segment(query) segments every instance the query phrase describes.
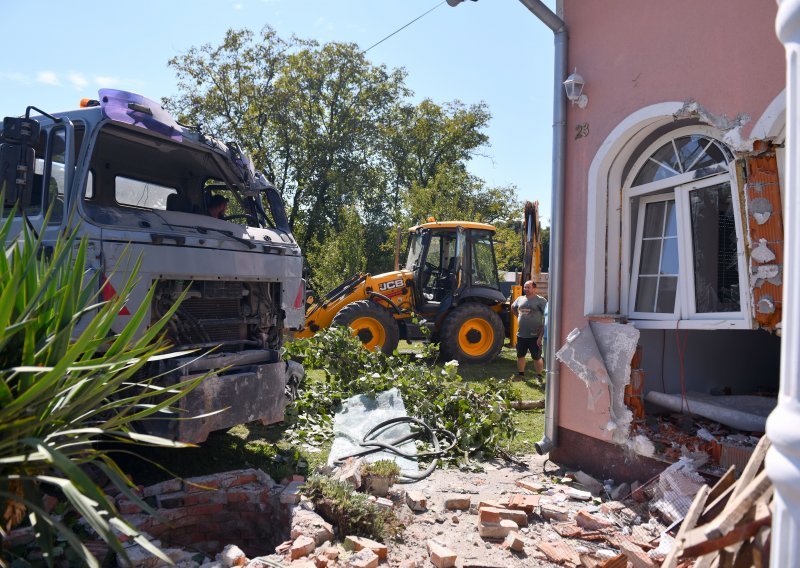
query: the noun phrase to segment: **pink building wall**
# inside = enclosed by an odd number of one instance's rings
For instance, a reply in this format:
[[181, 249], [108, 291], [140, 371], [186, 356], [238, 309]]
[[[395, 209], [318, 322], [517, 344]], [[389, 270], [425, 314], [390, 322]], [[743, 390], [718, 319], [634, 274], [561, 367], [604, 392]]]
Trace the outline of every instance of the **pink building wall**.
[[[587, 173], [599, 148], [618, 124], [637, 110], [657, 103], [695, 100], [713, 114], [731, 119], [743, 112], [751, 117], [740, 133], [746, 138], [759, 118], [785, 86], [784, 51], [774, 32], [777, 5], [769, 0], [672, 0], [668, 2], [650, 0], [564, 0], [564, 19], [569, 30], [568, 65], [570, 72], [576, 67], [586, 82], [584, 93], [590, 98], [585, 110], [572, 105], [568, 111], [566, 167], [566, 192], [564, 205], [563, 304], [560, 345], [571, 330], [585, 326], [584, 303], [586, 264], [587, 194]], [[609, 400], [607, 396], [597, 401], [594, 411], [587, 409], [587, 388], [562, 364], [559, 406], [559, 427], [608, 441]], [[589, 135], [575, 140], [576, 127], [587, 124]]]

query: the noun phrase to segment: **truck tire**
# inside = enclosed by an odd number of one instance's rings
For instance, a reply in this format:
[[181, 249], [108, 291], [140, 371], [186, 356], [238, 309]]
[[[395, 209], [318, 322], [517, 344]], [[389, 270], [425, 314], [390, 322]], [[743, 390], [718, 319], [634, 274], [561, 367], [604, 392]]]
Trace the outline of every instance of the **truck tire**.
[[449, 359], [455, 359], [461, 363], [485, 363], [494, 360], [501, 351], [505, 335], [503, 324], [498, 314], [482, 304], [474, 303], [467, 303], [455, 308], [445, 318], [440, 335], [442, 353]]
[[383, 353], [391, 355], [397, 347], [399, 340], [399, 328], [397, 322], [386, 309], [368, 300], [361, 300], [350, 304], [341, 309], [333, 319], [333, 324], [350, 327], [353, 331], [353, 335], [358, 336], [365, 348], [372, 350], [379, 348]]

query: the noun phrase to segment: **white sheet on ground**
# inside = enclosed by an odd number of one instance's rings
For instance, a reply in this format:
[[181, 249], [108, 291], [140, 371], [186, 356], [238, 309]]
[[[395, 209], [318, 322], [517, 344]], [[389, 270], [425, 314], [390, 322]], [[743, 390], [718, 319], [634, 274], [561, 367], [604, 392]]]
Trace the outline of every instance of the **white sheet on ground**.
[[[344, 401], [341, 409], [334, 417], [334, 439], [328, 461], [328, 465], [333, 465], [334, 461], [342, 457], [350, 455], [365, 449], [360, 444], [365, 434], [378, 424], [389, 419], [408, 416], [398, 389], [394, 388], [377, 394], [375, 398], [365, 395], [356, 395]], [[381, 451], [364, 456], [366, 463], [381, 460], [391, 460], [396, 462], [403, 472], [416, 473], [420, 470], [415, 460], [401, 457], [385, 451]], [[410, 423], [394, 424], [374, 438], [381, 442], [387, 443], [411, 433]], [[407, 454], [416, 454], [416, 446], [413, 440], [398, 447]]]

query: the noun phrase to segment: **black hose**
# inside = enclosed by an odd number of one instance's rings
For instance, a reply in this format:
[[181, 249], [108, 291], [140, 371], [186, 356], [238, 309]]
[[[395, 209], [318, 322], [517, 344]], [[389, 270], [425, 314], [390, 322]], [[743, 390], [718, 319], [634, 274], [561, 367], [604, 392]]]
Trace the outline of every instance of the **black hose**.
[[[412, 483], [426, 478], [435, 470], [438, 458], [442, 457], [456, 445], [456, 439], [454, 434], [444, 429], [433, 429], [425, 422], [416, 418], [404, 416], [388, 419], [378, 424], [364, 435], [359, 445], [366, 449], [349, 455], [341, 457], [334, 461], [334, 465], [339, 465], [347, 459], [361, 457], [382, 451], [409, 459], [432, 458], [431, 464], [420, 474], [405, 473], [401, 471], [397, 483]], [[381, 442], [374, 439], [390, 426], [406, 422], [414, 424], [420, 427], [420, 431], [408, 434], [387, 442]], [[423, 432], [427, 433], [428, 440], [433, 447], [433, 451], [413, 454], [402, 451], [399, 446], [408, 441], [419, 437]], [[450, 444], [442, 449], [437, 433], [450, 437]]]

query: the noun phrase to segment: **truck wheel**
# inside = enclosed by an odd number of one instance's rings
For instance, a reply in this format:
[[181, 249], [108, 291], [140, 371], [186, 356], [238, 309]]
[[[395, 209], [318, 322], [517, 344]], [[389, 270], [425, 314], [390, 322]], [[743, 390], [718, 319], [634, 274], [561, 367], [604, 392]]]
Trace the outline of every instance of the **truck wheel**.
[[448, 359], [455, 359], [462, 363], [484, 363], [494, 360], [502, 349], [505, 334], [502, 322], [498, 314], [482, 304], [474, 303], [467, 303], [453, 309], [444, 321], [440, 335], [442, 352]]
[[399, 328], [397, 323], [387, 310], [367, 300], [362, 300], [350, 304], [341, 309], [332, 320], [335, 325], [348, 326], [361, 341], [365, 348], [372, 350], [378, 348], [385, 354], [392, 354], [397, 347], [399, 340]]

